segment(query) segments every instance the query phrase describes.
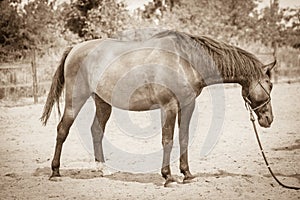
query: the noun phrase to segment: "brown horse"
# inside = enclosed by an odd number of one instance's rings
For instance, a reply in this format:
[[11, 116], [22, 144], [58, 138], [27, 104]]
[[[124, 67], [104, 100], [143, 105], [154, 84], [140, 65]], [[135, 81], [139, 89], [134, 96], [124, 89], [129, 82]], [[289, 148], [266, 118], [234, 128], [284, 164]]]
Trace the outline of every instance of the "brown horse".
[[54, 103], [58, 101], [65, 84], [65, 109], [61, 120], [57, 128], [57, 136], [55, 152], [52, 164], [52, 177], [59, 177], [60, 158], [63, 144], [78, 113], [89, 97], [93, 96], [96, 107], [96, 115], [91, 129], [93, 138], [95, 161], [104, 162], [102, 143], [105, 126], [110, 116], [112, 106], [131, 111], [142, 111], [154, 109], [161, 109], [163, 160], [161, 172], [167, 183], [174, 181], [170, 169], [170, 155], [173, 143], [173, 136], [176, 116], [178, 115], [180, 154], [180, 169], [184, 176], [185, 181], [195, 178], [190, 172], [188, 162], [188, 151], [189, 129], [190, 120], [195, 106], [195, 99], [201, 92], [203, 88], [209, 85], [223, 83], [239, 83], [242, 87], [242, 95], [245, 100], [257, 114], [259, 123], [263, 127], [270, 127], [273, 117], [270, 99], [270, 94], [272, 87], [270, 80], [270, 70], [274, 67], [276, 62], [264, 66], [253, 54], [234, 46], [219, 42], [204, 36], [196, 36], [174, 31], [165, 31], [155, 35], [149, 39], [144, 41], [94, 40], [81, 43], [67, 50], [64, 54], [54, 77], [41, 120], [46, 124], [51, 112]]

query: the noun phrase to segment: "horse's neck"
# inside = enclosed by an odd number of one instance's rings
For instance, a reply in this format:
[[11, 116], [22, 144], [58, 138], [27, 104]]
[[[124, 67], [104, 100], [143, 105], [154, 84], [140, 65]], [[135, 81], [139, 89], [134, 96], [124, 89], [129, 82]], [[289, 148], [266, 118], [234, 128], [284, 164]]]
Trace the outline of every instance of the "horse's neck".
[[223, 84], [226, 83], [236, 83], [242, 86], [246, 86], [251, 84], [254, 81], [256, 81], [252, 78], [247, 77], [249, 76], [242, 76], [242, 75], [230, 77], [224, 76], [220, 74], [212, 74], [204, 78], [205, 85]]
[[223, 77], [223, 82], [226, 83], [237, 83], [241, 85], [243, 85], [247, 83], [249, 83], [250, 80], [248, 80], [248, 77], [238, 76], [236, 77]]

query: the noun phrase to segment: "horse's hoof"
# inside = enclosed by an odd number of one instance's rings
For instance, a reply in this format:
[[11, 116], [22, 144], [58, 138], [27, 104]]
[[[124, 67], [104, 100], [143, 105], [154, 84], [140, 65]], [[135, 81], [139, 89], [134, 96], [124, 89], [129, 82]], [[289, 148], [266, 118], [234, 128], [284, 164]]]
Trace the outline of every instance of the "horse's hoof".
[[196, 182], [196, 178], [195, 180], [196, 176], [190, 175], [192, 176], [188, 176], [184, 177], [183, 184], [186, 184]]
[[102, 172], [102, 176], [106, 175], [105, 176], [113, 174], [109, 171], [109, 170], [105, 165], [104, 163], [100, 162], [96, 162], [95, 165], [96, 163], [95, 170], [97, 172]]
[[52, 171], [52, 173], [50, 177], [49, 176], [49, 180], [55, 179], [56, 178], [61, 177], [60, 173], [58, 172], [60, 171]]
[[60, 176], [51, 176], [50, 175], [49, 180], [54, 182], [58, 182], [62, 181], [62, 177]]
[[169, 188], [173, 188], [178, 187], [178, 183], [176, 182], [166, 182], [164, 185], [164, 187]]
[[171, 178], [167, 178], [165, 183], [164, 186], [165, 187], [175, 187], [179, 184], [177, 183], [180, 183], [180, 181], [173, 177], [169, 177]]

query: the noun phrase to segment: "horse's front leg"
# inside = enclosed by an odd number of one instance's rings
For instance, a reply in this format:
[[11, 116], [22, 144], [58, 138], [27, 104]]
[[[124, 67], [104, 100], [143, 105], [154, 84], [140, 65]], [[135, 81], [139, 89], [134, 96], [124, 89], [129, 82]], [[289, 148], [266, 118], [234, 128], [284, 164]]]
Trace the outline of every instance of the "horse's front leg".
[[104, 174], [104, 164], [105, 160], [104, 158], [102, 142], [106, 125], [111, 113], [111, 106], [103, 101], [102, 99], [97, 96], [99, 95], [94, 94], [93, 97], [95, 102], [96, 108], [96, 114], [91, 129], [93, 141], [94, 151], [95, 160], [98, 170], [101, 170]]
[[162, 128], [162, 135], [163, 155], [163, 160], [162, 167], [161, 171], [162, 175], [166, 180], [165, 186], [168, 186], [169, 183], [177, 181], [171, 176], [170, 163], [170, 155], [172, 150], [173, 144], [173, 139], [174, 129], [177, 112], [177, 106], [171, 105], [171, 104], [167, 106], [162, 108], [161, 114]]
[[195, 105], [195, 100], [193, 100], [193, 102], [186, 106], [182, 108], [179, 112], [178, 118], [179, 134], [180, 154], [180, 170], [182, 174], [183, 172], [184, 178], [184, 182], [187, 182], [195, 178], [190, 172], [188, 162], [188, 152], [189, 132], [189, 126], [193, 111], [194, 111]]

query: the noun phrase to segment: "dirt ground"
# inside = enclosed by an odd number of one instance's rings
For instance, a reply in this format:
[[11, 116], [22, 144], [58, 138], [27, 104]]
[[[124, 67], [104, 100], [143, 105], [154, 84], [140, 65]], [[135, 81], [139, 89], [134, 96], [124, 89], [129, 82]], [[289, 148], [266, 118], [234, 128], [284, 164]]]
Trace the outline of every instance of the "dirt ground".
[[[211, 112], [212, 108], [211, 96], [209, 90], [205, 89], [196, 102], [200, 111], [197, 117], [198, 122], [196, 127], [190, 127], [196, 132], [191, 145], [189, 156], [191, 172], [198, 176], [193, 183], [185, 184], [178, 184], [168, 188], [163, 187], [164, 180], [161, 176], [159, 167], [148, 171], [135, 171], [135, 166], [141, 166], [147, 156], [132, 156], [127, 159], [114, 160], [116, 154], [104, 150], [107, 161], [107, 170], [111, 171], [111, 175], [105, 172], [103, 178], [101, 173], [95, 169], [92, 152], [76, 128], [72, 127], [70, 134], [64, 146], [61, 161], [61, 178], [54, 181], [49, 181], [51, 159], [53, 155], [56, 135], [57, 115], [53, 112], [47, 126], [43, 127], [39, 121], [42, 110], [44, 104], [11, 106], [12, 102], [0, 102], [0, 138], [1, 142], [0, 151], [0, 199], [300, 199], [300, 191], [290, 190], [281, 187], [270, 176], [262, 158], [249, 119], [249, 115], [242, 100], [240, 87], [225, 87], [225, 101], [224, 120], [222, 126], [222, 133], [217, 144], [211, 153], [204, 157], [200, 155], [201, 147], [212, 122]], [[258, 128], [265, 151], [270, 164], [278, 178], [288, 185], [300, 186], [300, 89], [300, 83], [292, 84], [276, 84], [272, 93], [272, 101], [274, 116], [272, 127], [268, 129]], [[160, 134], [157, 134], [141, 144], [135, 144], [128, 135], [126, 139], [116, 121], [112, 118], [108, 123], [105, 137], [124, 151], [142, 154], [161, 148]], [[131, 117], [142, 128], [149, 118], [149, 114], [133, 113]], [[178, 167], [178, 160], [174, 160], [171, 167], [173, 174], [182, 180]], [[153, 166], [160, 166], [162, 154], [159, 159], [152, 161]], [[133, 166], [128, 171], [120, 170], [125, 166]], [[154, 132], [159, 129], [159, 124], [153, 127]]]

